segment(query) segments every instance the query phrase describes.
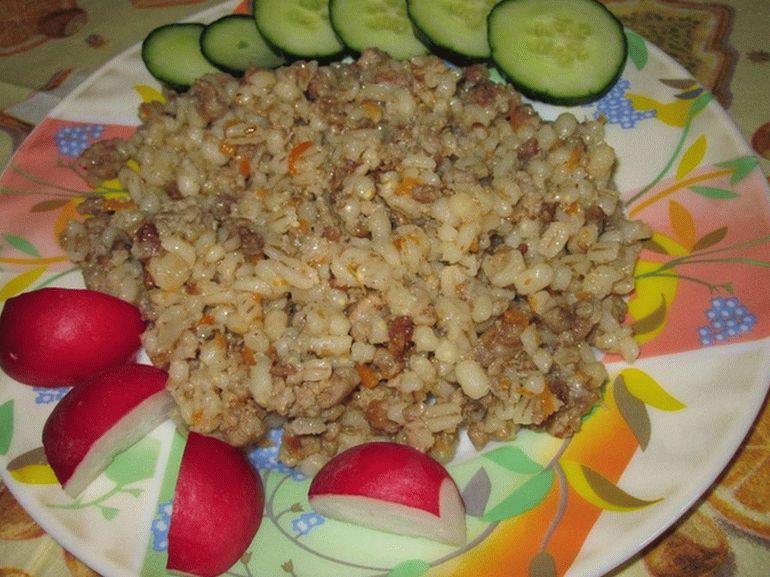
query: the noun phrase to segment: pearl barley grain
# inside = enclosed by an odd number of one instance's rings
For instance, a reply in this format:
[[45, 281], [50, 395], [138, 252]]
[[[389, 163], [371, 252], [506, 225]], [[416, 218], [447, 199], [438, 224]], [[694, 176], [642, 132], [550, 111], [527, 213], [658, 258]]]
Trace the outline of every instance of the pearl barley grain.
[[479, 363], [473, 360], [466, 359], [458, 363], [455, 367], [455, 373], [458, 382], [467, 396], [473, 399], [479, 399], [489, 392], [490, 386], [489, 380], [486, 373]]

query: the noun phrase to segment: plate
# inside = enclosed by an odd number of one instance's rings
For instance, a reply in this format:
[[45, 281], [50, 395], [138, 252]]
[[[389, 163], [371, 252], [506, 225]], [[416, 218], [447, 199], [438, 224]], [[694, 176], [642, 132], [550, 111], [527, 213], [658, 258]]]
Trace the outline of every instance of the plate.
[[[603, 401], [585, 420], [582, 432], [565, 441], [529, 431], [477, 454], [464, 444], [449, 468], [462, 491], [468, 510], [468, 545], [458, 549], [421, 539], [386, 534], [325, 519], [310, 510], [305, 495], [310, 480], [277, 461], [280, 431], [273, 432], [274, 445], [253, 450], [248, 456], [261, 472], [268, 496], [263, 523], [247, 554], [233, 569], [233, 574], [316, 577], [552, 576], [583, 577], [602, 575], [625, 561], [681, 516], [710, 485], [732, 457], [764, 401], [770, 377], [770, 189], [751, 150], [713, 96], [667, 55], [629, 31], [630, 54], [624, 73], [612, 91], [597, 103], [569, 109], [580, 118], [605, 117], [607, 138], [620, 158], [616, 180], [631, 217], [644, 219], [656, 231], [637, 264], [637, 291], [629, 305], [643, 353], [632, 366], [607, 357], [610, 378]], [[163, 576], [170, 503], [184, 441], [170, 422], [163, 425], [119, 457], [78, 499], [70, 499], [59, 487], [43, 456], [40, 435], [45, 418], [67, 390], [31, 388], [3, 376], [0, 385], [0, 471], [6, 484], [33, 518], [68, 550], [105, 577]], [[143, 68], [138, 45], [106, 64], [48, 115], [25, 141], [0, 179], [3, 194], [0, 218], [0, 300], [47, 285], [78, 287], [84, 283], [55, 240], [88, 188], [71, 167], [80, 151], [98, 139], [129, 135], [137, 123], [136, 109], [144, 101], [158, 97], [158, 85]], [[230, 1], [193, 19], [206, 22], [235, 9], [238, 3]], [[535, 105], [545, 118], [554, 118], [563, 108]], [[114, 183], [105, 182], [98, 193], [111, 197]]]

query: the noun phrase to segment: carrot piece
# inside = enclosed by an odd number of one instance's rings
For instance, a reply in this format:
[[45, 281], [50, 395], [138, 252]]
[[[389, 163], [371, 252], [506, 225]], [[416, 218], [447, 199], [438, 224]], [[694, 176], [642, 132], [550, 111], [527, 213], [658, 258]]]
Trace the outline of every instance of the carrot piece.
[[245, 157], [240, 157], [238, 167], [240, 175], [246, 178], [250, 176], [251, 172], [251, 164], [249, 159]]
[[570, 170], [575, 170], [580, 164], [582, 156], [582, 151], [577, 147], [573, 147], [568, 158], [566, 163], [566, 167]]
[[366, 115], [369, 119], [376, 123], [382, 119], [383, 112], [381, 107], [375, 102], [371, 100], [366, 100], [361, 103], [361, 107]]
[[356, 369], [361, 379], [361, 383], [363, 387], [371, 389], [375, 387], [379, 382], [379, 377], [375, 371], [371, 367], [367, 365], [357, 364]]
[[414, 188], [418, 185], [423, 184], [423, 182], [421, 179], [409, 176], [406, 176], [399, 182], [395, 189], [394, 193], [398, 196], [406, 196], [411, 195]]
[[524, 313], [514, 308], [508, 308], [502, 315], [503, 319], [508, 323], [521, 326], [526, 327], [530, 324], [530, 320], [528, 316]]
[[314, 144], [310, 141], [303, 141], [292, 148], [288, 156], [288, 173], [293, 176], [299, 173], [299, 169], [298, 164], [300, 157]]

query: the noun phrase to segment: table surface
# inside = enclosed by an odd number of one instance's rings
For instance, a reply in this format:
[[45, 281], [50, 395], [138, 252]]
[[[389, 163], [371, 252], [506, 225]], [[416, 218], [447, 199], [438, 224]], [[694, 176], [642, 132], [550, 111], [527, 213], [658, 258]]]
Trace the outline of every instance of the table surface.
[[[0, 12], [0, 168], [4, 167], [14, 151], [50, 109], [104, 62], [144, 37], [156, 25], [174, 21], [220, 2], [216, 1], [136, 0], [129, 2], [106, 2], [99, 0], [3, 0]], [[683, 64], [723, 105], [754, 150], [766, 175], [770, 173], [770, 3], [766, 0], [738, 0], [714, 2], [675, 0], [602, 0], [629, 27], [643, 35]], [[770, 566], [770, 410], [767, 404], [739, 453], [719, 480], [684, 518], [635, 558], [612, 573], [612, 577], [766, 577]], [[50, 538], [24, 511], [0, 481], [0, 577], [99, 577]], [[768, 522], [748, 525], [739, 507], [724, 507], [726, 494], [736, 495], [735, 485], [741, 482], [741, 505], [764, 514]]]

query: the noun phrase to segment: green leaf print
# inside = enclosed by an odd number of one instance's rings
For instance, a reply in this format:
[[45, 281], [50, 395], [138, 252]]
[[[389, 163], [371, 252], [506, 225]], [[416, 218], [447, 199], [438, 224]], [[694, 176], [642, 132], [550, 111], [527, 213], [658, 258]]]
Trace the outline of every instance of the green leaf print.
[[716, 164], [719, 167], [733, 169], [734, 171], [731, 177], [731, 184], [733, 185], [742, 180], [756, 168], [758, 167], [759, 161], [755, 156], [751, 155]]
[[515, 490], [505, 499], [482, 517], [483, 521], [494, 522], [517, 516], [534, 508], [544, 500], [553, 485], [554, 477], [554, 470], [550, 468], [542, 471], [527, 481]]
[[719, 188], [700, 186], [691, 186], [690, 189], [700, 195], [708, 198], [720, 200], [725, 200], [735, 198], [737, 198], [739, 195], [731, 191]]
[[34, 245], [27, 240], [16, 235], [8, 234], [4, 234], [3, 239], [10, 245], [21, 252], [34, 257], [40, 257], [41, 255]]
[[708, 92], [703, 92], [694, 100], [692, 105], [688, 112], [688, 121], [693, 121], [691, 120], [704, 109], [713, 99], [713, 95]]
[[8, 451], [13, 436], [14, 420], [14, 404], [13, 400], [9, 400], [2, 405], [0, 405], [0, 455], [6, 455]]
[[119, 485], [127, 485], [153, 477], [160, 449], [160, 441], [151, 437], [146, 437], [117, 456], [105, 472], [107, 477]]
[[401, 563], [389, 571], [386, 577], [418, 577], [426, 573], [430, 568], [430, 564], [421, 560], [409, 560]]
[[629, 57], [638, 70], [642, 70], [646, 66], [648, 59], [648, 52], [646, 44], [642, 37], [635, 33], [627, 29], [625, 32], [628, 43], [628, 53]]
[[120, 513], [119, 509], [112, 507], [100, 507], [100, 511], [103, 517], [108, 521], [112, 520]]
[[527, 474], [535, 474], [542, 471], [543, 467], [531, 459], [524, 451], [517, 447], [504, 446], [484, 454], [485, 458], [514, 473]]

